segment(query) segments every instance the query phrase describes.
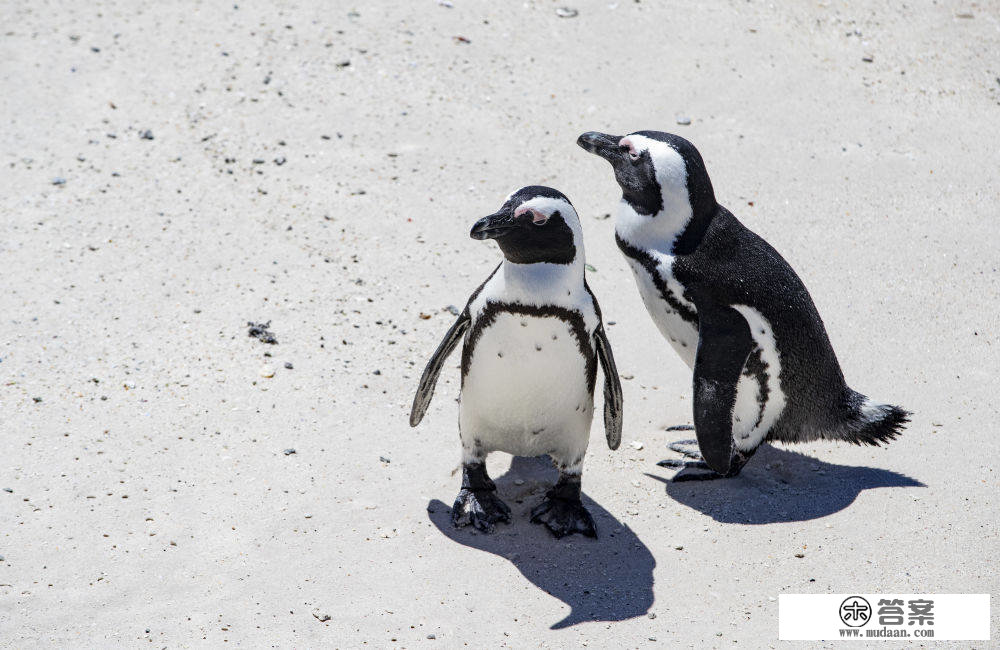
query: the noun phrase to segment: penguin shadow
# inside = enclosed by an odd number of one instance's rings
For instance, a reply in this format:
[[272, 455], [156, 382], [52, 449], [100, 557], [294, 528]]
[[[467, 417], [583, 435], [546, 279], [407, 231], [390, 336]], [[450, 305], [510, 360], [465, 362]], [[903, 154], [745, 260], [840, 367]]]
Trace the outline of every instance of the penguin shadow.
[[438, 500], [432, 500], [427, 507], [430, 520], [444, 535], [456, 543], [500, 556], [510, 561], [526, 579], [543, 591], [567, 604], [571, 611], [561, 620], [553, 624], [550, 629], [560, 629], [591, 621], [620, 621], [645, 615], [653, 603], [653, 570], [656, 564], [653, 555], [632, 530], [583, 493], [582, 501], [595, 520], [598, 539], [572, 535], [556, 540], [543, 525], [530, 523], [530, 512], [557, 478], [557, 473], [547, 457], [533, 457], [514, 457], [508, 472], [494, 479], [500, 497], [512, 508], [511, 522], [497, 524], [493, 534], [483, 534], [471, 527], [455, 528], [451, 522], [451, 507]]
[[813, 520], [832, 514], [850, 506], [862, 490], [880, 488], [927, 487], [922, 482], [893, 471], [868, 467], [831, 464], [797, 452], [765, 444], [760, 447], [754, 457], [737, 477], [710, 481], [675, 482], [670, 479], [647, 473], [646, 475], [664, 483], [667, 495], [676, 501], [710, 516], [720, 523], [765, 524]]

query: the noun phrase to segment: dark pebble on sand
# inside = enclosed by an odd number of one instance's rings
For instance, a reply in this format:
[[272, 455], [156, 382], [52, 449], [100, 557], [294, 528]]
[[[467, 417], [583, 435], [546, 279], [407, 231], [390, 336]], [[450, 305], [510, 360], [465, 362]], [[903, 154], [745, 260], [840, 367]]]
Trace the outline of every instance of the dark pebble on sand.
[[454, 305], [447, 305], [446, 310], [452, 314], [452, 315], [457, 316], [460, 314], [460, 310]]
[[279, 157], [275, 159], [274, 158], [274, 163], [279, 166], [283, 165], [286, 161], [286, 157]]
[[35, 403], [41, 403], [43, 400], [43, 398], [41, 397], [34, 397], [32, 398]]
[[284, 455], [289, 456], [287, 455], [297, 454], [296, 449], [292, 448], [288, 448], [283, 451]]
[[147, 129], [140, 133], [140, 138], [146, 140], [154, 140], [154, 136], [151, 130]]
[[380, 456], [379, 459], [382, 462], [387, 463], [387, 464], [391, 462], [391, 460], [383, 456]]
[[51, 184], [59, 186], [59, 185], [63, 185], [66, 183], [66, 179], [61, 177], [56, 177], [52, 179]]
[[285, 362], [284, 365], [285, 368], [290, 370], [293, 369], [294, 369], [293, 364], [290, 362]]
[[271, 344], [277, 344], [278, 342], [273, 333], [269, 331], [270, 321], [263, 323], [257, 323], [248, 321], [248, 336], [255, 338], [264, 343]]

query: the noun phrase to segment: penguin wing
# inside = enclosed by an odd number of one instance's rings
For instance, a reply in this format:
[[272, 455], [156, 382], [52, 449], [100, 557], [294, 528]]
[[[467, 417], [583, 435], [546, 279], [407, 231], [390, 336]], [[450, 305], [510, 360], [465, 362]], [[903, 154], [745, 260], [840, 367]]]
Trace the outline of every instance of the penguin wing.
[[694, 367], [694, 423], [699, 447], [704, 459], [713, 470], [723, 475], [728, 475], [733, 453], [732, 415], [735, 404], [740, 373], [753, 347], [749, 326], [742, 316], [733, 308], [715, 305], [697, 305], [699, 320], [699, 338]]
[[604, 419], [607, 443], [611, 450], [616, 450], [620, 445], [623, 423], [623, 394], [610, 343], [603, 328], [603, 324], [599, 324], [594, 333], [596, 351], [605, 377], [604, 390]]
[[412, 405], [409, 421], [411, 427], [415, 427], [420, 423], [431, 401], [438, 377], [444, 362], [453, 351], [471, 324], [471, 319], [468, 307], [465, 308], [448, 331], [428, 362], [421, 377]]

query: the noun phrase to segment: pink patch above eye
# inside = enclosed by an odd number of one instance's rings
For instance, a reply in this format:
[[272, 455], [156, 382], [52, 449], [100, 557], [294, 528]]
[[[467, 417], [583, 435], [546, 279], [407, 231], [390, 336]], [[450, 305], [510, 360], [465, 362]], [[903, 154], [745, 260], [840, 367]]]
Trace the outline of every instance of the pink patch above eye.
[[618, 143], [620, 147], [628, 147], [630, 155], [636, 155], [636, 150], [634, 145], [628, 137], [624, 137]]
[[521, 206], [515, 210], [514, 214], [515, 218], [518, 218], [526, 213], [532, 213], [532, 222], [536, 225], [542, 225], [548, 221], [549, 216], [544, 214], [537, 210], [526, 206]]

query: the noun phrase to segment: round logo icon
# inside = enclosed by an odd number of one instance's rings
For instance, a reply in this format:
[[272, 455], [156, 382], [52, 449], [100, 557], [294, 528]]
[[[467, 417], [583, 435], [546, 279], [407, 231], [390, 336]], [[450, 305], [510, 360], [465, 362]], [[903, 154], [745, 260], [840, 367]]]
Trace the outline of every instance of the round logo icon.
[[867, 600], [859, 596], [851, 596], [844, 600], [840, 606], [839, 611], [840, 618], [844, 624], [850, 627], [860, 627], [865, 625], [871, 618], [872, 610], [870, 605]]

